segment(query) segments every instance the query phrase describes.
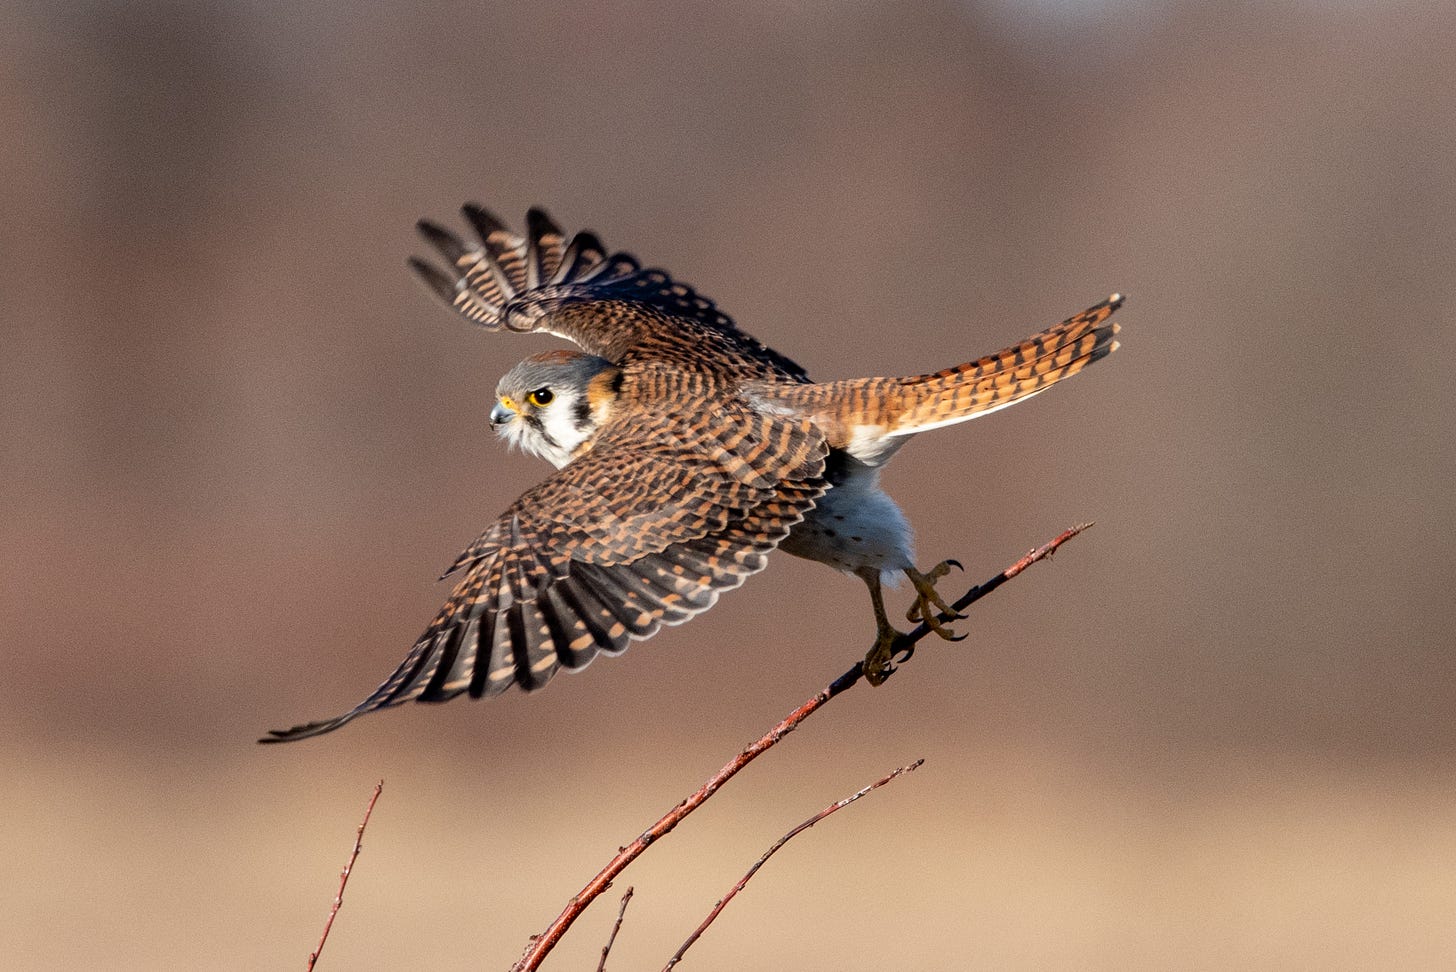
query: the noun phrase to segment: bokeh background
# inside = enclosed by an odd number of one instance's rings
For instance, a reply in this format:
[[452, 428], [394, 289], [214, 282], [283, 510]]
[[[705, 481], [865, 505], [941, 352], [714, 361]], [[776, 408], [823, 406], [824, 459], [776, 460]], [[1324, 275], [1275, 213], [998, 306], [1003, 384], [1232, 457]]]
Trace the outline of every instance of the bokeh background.
[[[1087, 0], [902, 5], [744, 0], [699, 4], [14, 2], [0, 10], [0, 314], [0, 646], [0, 964], [17, 969], [301, 968], [316, 941], [371, 785], [386, 784], [321, 969], [504, 968], [612, 852], [866, 648], [872, 623], [860, 583], [786, 556], [702, 618], [531, 696], [395, 710], [295, 747], [256, 747], [261, 731], [343, 711], [388, 674], [445, 595], [432, 577], [546, 467], [503, 450], [484, 425], [496, 377], [551, 339], [485, 335], [438, 307], [405, 271], [414, 220], [477, 198], [516, 220], [532, 203], [676, 273], [820, 378], [925, 372], [996, 349], [1121, 289], [1123, 351], [1033, 404], [915, 441], [885, 476], [918, 530], [923, 561], [957, 556], [979, 580], [1074, 521], [1097, 528], [977, 607], [961, 646], [930, 644], [887, 686], [844, 696], [754, 767], [625, 875], [636, 891], [612, 966], [655, 969], [768, 843], [816, 809], [917, 756], [925, 767], [797, 839], [763, 871], [688, 956], [698, 969], [1456, 968], [1456, 691], [1452, 306], [1456, 306], [1456, 17], [1443, 5], [1374, 2], [1187, 3]], [[615, 912], [615, 895], [579, 921], [549, 968], [593, 968]]]

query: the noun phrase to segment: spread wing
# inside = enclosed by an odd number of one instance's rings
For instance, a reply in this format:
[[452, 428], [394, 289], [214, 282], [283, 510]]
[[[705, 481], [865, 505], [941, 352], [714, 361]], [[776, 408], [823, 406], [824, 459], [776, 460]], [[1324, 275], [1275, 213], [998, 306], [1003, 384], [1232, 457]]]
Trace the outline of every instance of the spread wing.
[[644, 269], [629, 253], [609, 253], [595, 235], [583, 231], [568, 239], [541, 209], [529, 210], [526, 236], [518, 236], [484, 208], [468, 203], [462, 210], [476, 237], [468, 242], [433, 222], [421, 219], [417, 228], [446, 261], [444, 269], [415, 257], [410, 266], [435, 294], [471, 321], [490, 330], [543, 331], [571, 340], [585, 351], [619, 364], [631, 358], [663, 360], [686, 369], [707, 369], [727, 377], [808, 381], [804, 369], [742, 331], [711, 301], [657, 269]]
[[473, 697], [494, 696], [515, 683], [528, 691], [542, 687], [560, 668], [581, 669], [599, 653], [616, 654], [666, 625], [678, 624], [714, 605], [721, 591], [734, 588], [765, 566], [766, 556], [824, 493], [824, 439], [808, 421], [769, 416], [737, 407], [718, 410], [699, 421], [646, 437], [629, 418], [603, 430], [595, 447], [522, 496], [450, 568], [465, 571], [446, 603], [394, 673], [369, 697], [342, 716], [271, 733], [263, 742], [289, 741], [326, 733], [365, 713], [411, 701], [441, 702], [467, 692]]

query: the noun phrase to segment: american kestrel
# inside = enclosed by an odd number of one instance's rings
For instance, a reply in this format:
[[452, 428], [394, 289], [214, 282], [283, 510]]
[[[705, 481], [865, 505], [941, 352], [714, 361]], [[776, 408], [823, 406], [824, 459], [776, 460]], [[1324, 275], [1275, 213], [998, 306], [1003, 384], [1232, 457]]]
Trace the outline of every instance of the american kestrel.
[[528, 212], [526, 236], [517, 235], [480, 206], [462, 209], [477, 238], [468, 241], [424, 219], [418, 229], [445, 259], [445, 269], [412, 257], [412, 269], [448, 305], [488, 331], [549, 332], [581, 349], [546, 351], [526, 359], [501, 378], [489, 423], [502, 438], [550, 461], [558, 470], [511, 505], [444, 573], [462, 575], [444, 605], [399, 667], [371, 696], [341, 716], [272, 733], [263, 742], [295, 740], [328, 732], [365, 713], [411, 701], [441, 702], [459, 695], [494, 696], [514, 684], [529, 692], [542, 687], [559, 669], [580, 670], [600, 653], [611, 655], [712, 607], [721, 592], [738, 587], [776, 548], [857, 575], [868, 585], [878, 634], [864, 666], [872, 683], [884, 680], [897, 631], [886, 617], [881, 578], [907, 577], [916, 593], [907, 617], [950, 639], [954, 614], [934, 590], [950, 560], [922, 573], [915, 568], [909, 524], [879, 484], [879, 469], [916, 433], [979, 417], [1038, 394], [1115, 350], [1117, 295], [994, 355], [925, 375], [812, 383], [800, 366], [740, 330], [712, 301], [624, 253], [609, 253], [590, 232], [567, 238], [541, 209]]

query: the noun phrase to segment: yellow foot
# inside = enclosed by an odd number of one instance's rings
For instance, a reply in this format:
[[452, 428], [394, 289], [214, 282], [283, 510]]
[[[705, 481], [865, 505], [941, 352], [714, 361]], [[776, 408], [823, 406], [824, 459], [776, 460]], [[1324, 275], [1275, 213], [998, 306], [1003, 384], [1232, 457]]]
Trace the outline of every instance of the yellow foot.
[[963, 640], [965, 636], [956, 634], [944, 624], [966, 617], [945, 603], [936, 590], [935, 583], [949, 572], [950, 568], [963, 569], [959, 562], [946, 559], [924, 574], [913, 568], [908, 568], [904, 571], [916, 591], [916, 599], [906, 614], [907, 620], [926, 624], [937, 636], [949, 641]]
[[865, 678], [873, 687], [882, 684], [894, 670], [892, 662], [895, 654], [895, 643], [902, 635], [887, 624], [880, 628], [875, 644], [867, 654], [862, 665]]

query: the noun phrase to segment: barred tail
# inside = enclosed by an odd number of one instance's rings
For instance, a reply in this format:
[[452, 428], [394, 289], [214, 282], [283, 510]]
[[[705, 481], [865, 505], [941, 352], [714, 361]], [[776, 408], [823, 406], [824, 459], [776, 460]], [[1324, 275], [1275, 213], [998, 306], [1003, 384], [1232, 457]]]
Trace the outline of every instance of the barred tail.
[[862, 461], [876, 466], [903, 444], [904, 436], [975, 418], [1027, 399], [1074, 375], [1119, 347], [1114, 338], [1120, 327], [1108, 319], [1122, 305], [1123, 297], [1116, 293], [1103, 302], [995, 354], [931, 374], [901, 378], [867, 378], [803, 385], [756, 382], [744, 388], [761, 407], [811, 418], [824, 431], [831, 447], [843, 449]]
[[907, 435], [984, 415], [1026, 399], [1075, 374], [1119, 348], [1114, 336], [1121, 328], [1108, 319], [1121, 305], [1123, 297], [1117, 294], [1055, 326], [989, 356], [932, 374], [903, 379], [899, 414], [886, 432], [891, 435]]

